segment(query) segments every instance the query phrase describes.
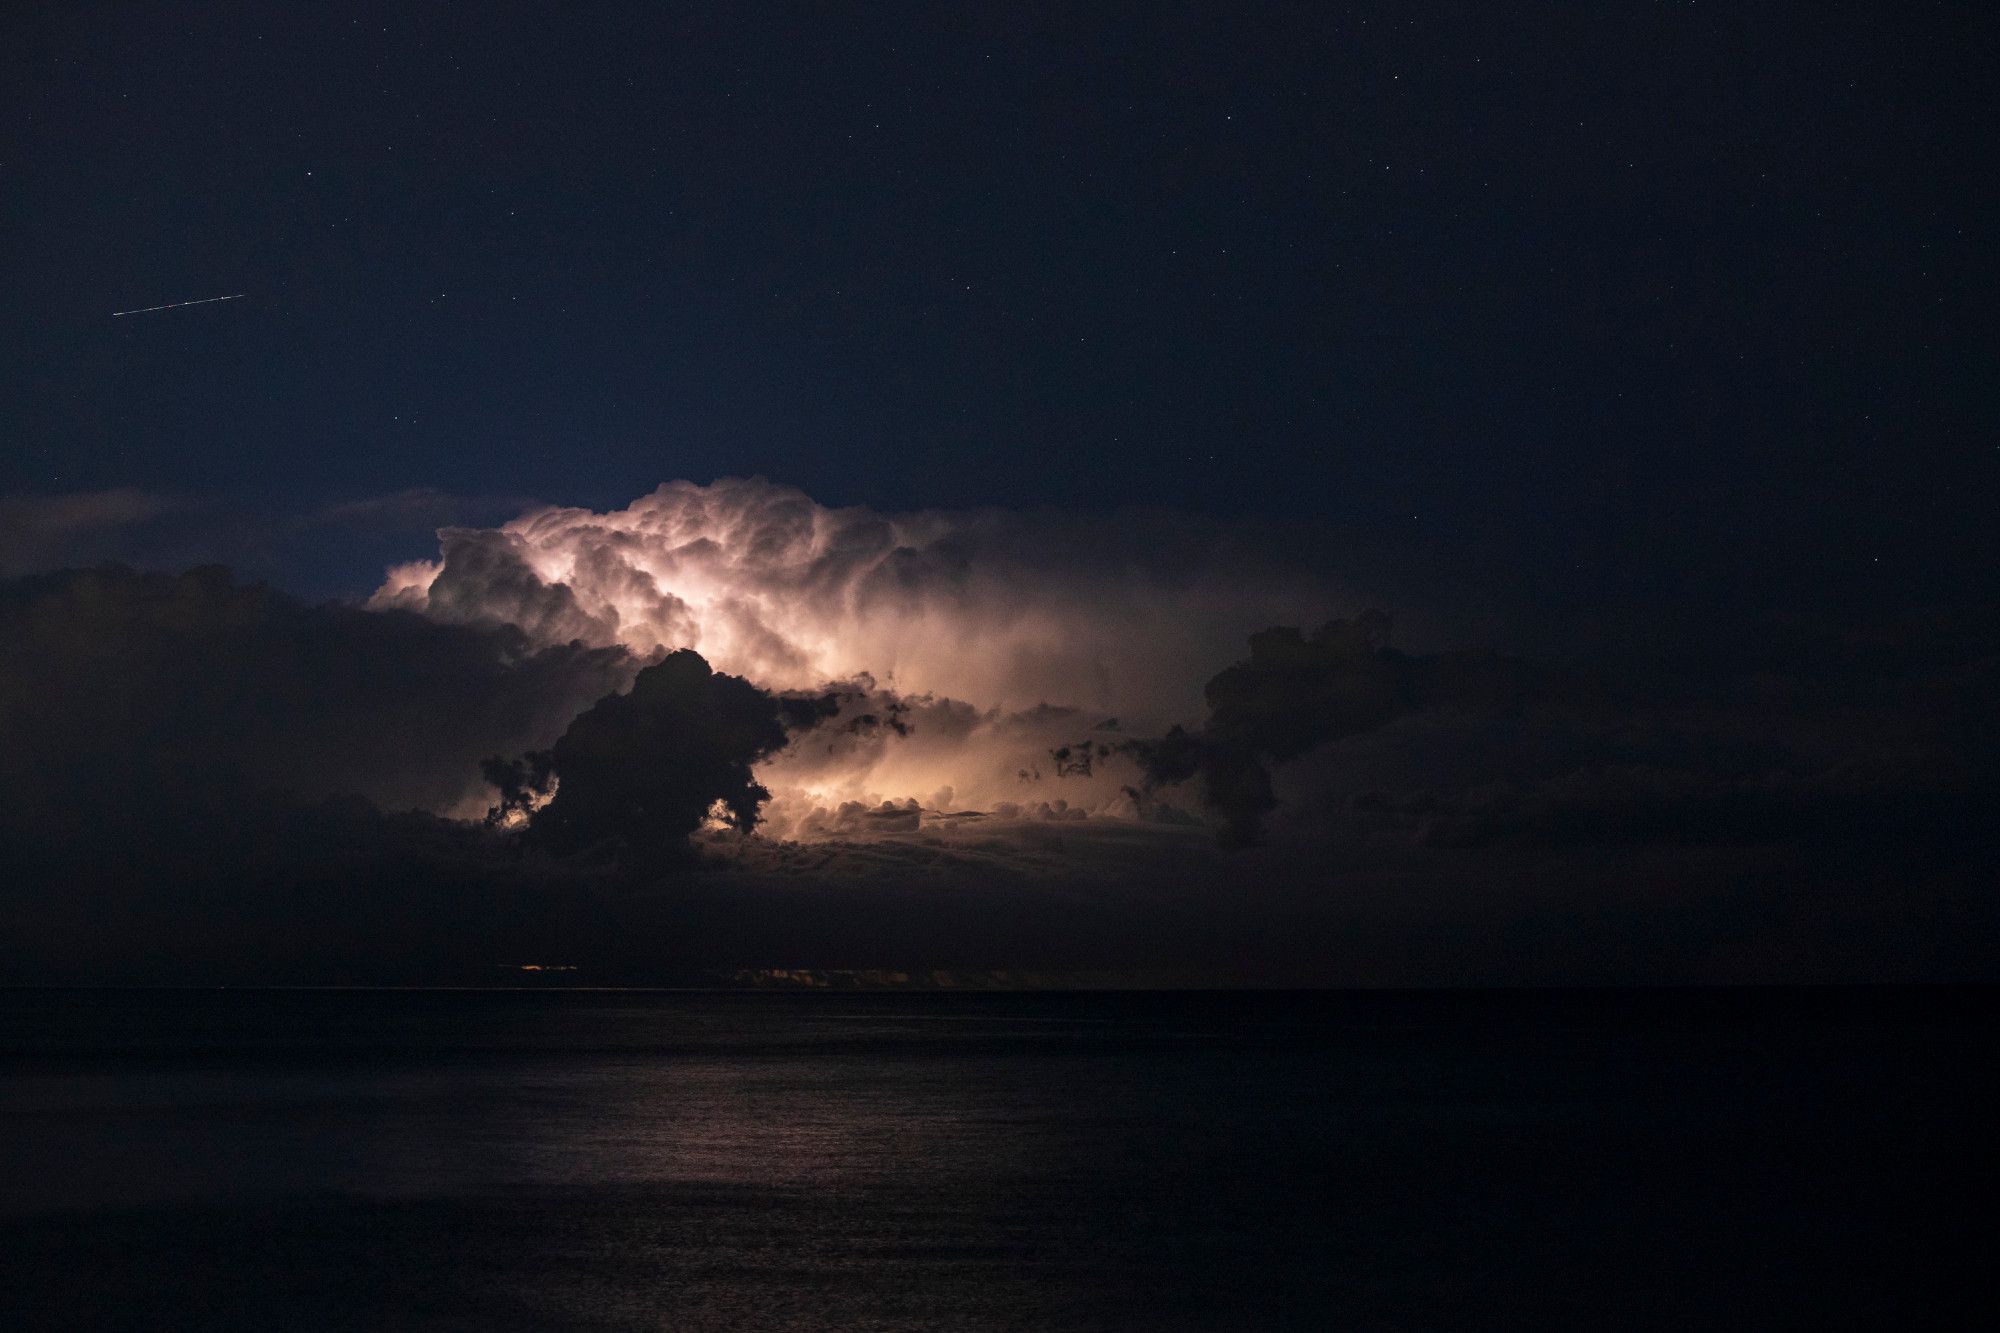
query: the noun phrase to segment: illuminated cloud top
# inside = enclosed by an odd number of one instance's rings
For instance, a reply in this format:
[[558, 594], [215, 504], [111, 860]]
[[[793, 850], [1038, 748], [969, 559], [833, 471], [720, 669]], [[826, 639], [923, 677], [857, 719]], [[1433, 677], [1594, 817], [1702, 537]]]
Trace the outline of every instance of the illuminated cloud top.
[[1200, 682], [1256, 627], [1325, 614], [1328, 594], [1315, 581], [1237, 548], [1216, 529], [1127, 515], [1104, 520], [992, 510], [889, 513], [822, 506], [794, 487], [728, 478], [709, 486], [673, 481], [617, 512], [548, 507], [491, 529], [446, 528], [438, 559], [394, 568], [371, 604], [414, 608], [447, 622], [510, 622], [544, 643], [622, 644], [640, 654], [691, 646], [722, 670], [777, 688], [804, 688], [865, 674], [906, 694], [938, 694], [1013, 710], [1048, 702], [1161, 715], [1198, 709]]

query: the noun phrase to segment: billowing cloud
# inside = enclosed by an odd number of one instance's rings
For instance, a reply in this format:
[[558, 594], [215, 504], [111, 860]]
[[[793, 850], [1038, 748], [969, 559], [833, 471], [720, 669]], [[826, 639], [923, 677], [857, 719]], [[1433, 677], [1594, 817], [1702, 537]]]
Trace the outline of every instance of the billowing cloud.
[[446, 529], [438, 559], [399, 567], [376, 594], [374, 605], [412, 608], [446, 621], [500, 620], [521, 626], [541, 642], [621, 643], [637, 652], [692, 647], [719, 669], [778, 688], [803, 688], [866, 674], [906, 695], [935, 694], [1008, 710], [1055, 702], [1113, 713], [1176, 715], [1197, 703], [1200, 684], [1231, 645], [1262, 625], [1323, 612], [1328, 592], [1316, 581], [1249, 552], [1218, 527], [1138, 513], [1092, 519], [995, 511], [931, 511], [899, 515], [821, 506], [800, 491], [759, 480], [724, 480], [708, 486], [674, 482], [616, 512], [540, 509], [495, 529]]
[[537, 644], [621, 645], [639, 655], [691, 647], [720, 670], [774, 690], [835, 690], [842, 701], [838, 719], [762, 765], [775, 833], [805, 837], [855, 819], [851, 809], [910, 803], [942, 815], [1012, 804], [1062, 803], [1081, 812], [1133, 814], [1137, 768], [1051, 758], [1053, 752], [1111, 758], [1079, 746], [1111, 724], [1142, 733], [1199, 715], [1202, 683], [1245, 635], [1274, 621], [1323, 617], [1331, 593], [1320, 580], [1251, 550], [1222, 527], [1159, 515], [1125, 514], [1096, 518], [989, 510], [895, 514], [821, 506], [798, 490], [758, 480], [722, 480], [709, 487], [676, 481], [614, 513], [542, 508], [496, 528], [445, 528], [438, 559], [396, 567], [369, 603], [456, 624], [513, 626]]

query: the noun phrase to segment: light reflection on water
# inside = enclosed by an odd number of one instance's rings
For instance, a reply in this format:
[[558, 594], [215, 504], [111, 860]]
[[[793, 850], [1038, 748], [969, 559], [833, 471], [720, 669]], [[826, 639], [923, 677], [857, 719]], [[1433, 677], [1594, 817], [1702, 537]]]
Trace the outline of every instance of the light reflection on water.
[[0, 995], [0, 1244], [29, 1278], [0, 1286], [0, 1322], [158, 1327], [817, 1327], [940, 1328], [1463, 1326], [1496, 1303], [1556, 1325], [1592, 1316], [1644, 1327], [1722, 1307], [1755, 1314], [1897, 1290], [1884, 1258], [1944, 1263], [1950, 1250], [1909, 1228], [1951, 1174], [1951, 1158], [1984, 1134], [1964, 1057], [1971, 1030], [1946, 1001], [1892, 1005], [1758, 997], [1038, 996], [367, 993], [15, 994]]

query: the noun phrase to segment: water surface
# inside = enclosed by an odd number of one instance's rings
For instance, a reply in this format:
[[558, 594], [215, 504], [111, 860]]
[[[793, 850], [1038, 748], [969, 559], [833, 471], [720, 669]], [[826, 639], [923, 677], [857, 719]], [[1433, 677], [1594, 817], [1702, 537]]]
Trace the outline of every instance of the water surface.
[[1985, 1288], [1994, 1055], [1987, 992], [1940, 990], [1489, 994], [831, 994], [583, 992], [0, 991], [0, 1328], [1211, 1329], [1977, 1327]]

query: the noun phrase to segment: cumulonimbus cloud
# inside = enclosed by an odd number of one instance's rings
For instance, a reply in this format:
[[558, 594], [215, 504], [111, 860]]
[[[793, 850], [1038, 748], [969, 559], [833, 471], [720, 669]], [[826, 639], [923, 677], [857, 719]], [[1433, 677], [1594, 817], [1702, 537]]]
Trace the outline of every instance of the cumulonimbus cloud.
[[759, 769], [775, 794], [770, 825], [781, 836], [831, 827], [903, 827], [910, 819], [881, 809], [884, 801], [944, 814], [1002, 807], [1031, 811], [1133, 813], [1132, 772], [1117, 774], [1106, 739], [1200, 718], [1203, 682], [1258, 628], [1323, 619], [1335, 597], [1321, 578], [1250, 548], [1219, 524], [1131, 511], [1103, 516], [985, 510], [892, 513], [822, 506], [798, 489], [754, 479], [668, 484], [619, 511], [541, 508], [494, 528], [444, 528], [438, 558], [393, 568], [370, 605], [413, 610], [447, 623], [512, 625], [538, 644], [622, 645], [641, 657], [691, 647], [716, 668], [774, 690], [839, 688], [841, 713]]

